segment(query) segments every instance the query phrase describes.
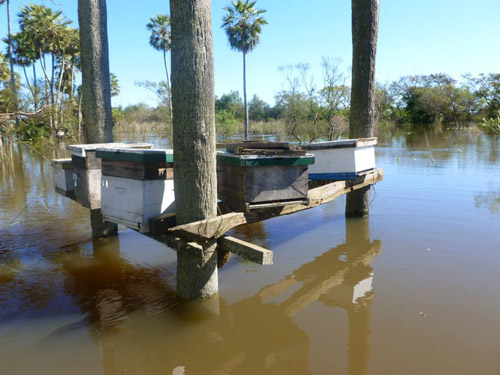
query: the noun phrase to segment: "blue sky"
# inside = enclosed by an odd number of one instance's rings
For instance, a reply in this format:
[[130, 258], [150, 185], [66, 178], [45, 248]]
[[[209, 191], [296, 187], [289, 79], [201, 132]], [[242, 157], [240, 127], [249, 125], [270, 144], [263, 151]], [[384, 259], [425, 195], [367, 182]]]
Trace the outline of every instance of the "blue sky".
[[[500, 0], [381, 0], [381, 8], [376, 79], [381, 82], [394, 80], [404, 75], [444, 72], [458, 79], [463, 73], [500, 72]], [[348, 78], [351, 64], [351, 13], [349, 0], [258, 0], [258, 7], [268, 10], [265, 16], [270, 24], [263, 27], [261, 44], [247, 57], [248, 90], [249, 98], [254, 94], [273, 104], [275, 94], [282, 89], [283, 77], [277, 68], [282, 65], [302, 62], [309, 63], [318, 84], [321, 79], [321, 56], [341, 58], [343, 71]], [[133, 1], [129, 0], [108, 0], [108, 29], [110, 48], [110, 69], [118, 77], [121, 88], [121, 95], [113, 100], [113, 105], [125, 105], [142, 102], [155, 105], [154, 97], [143, 89], [137, 87], [133, 82], [146, 80], [155, 81], [165, 79], [161, 53], [152, 49], [148, 44], [149, 33], [145, 26], [150, 16], [169, 12], [168, 0]], [[229, 4], [229, 0], [212, 0], [212, 6], [216, 83], [216, 95], [221, 95], [232, 90], [242, 91], [242, 55], [230, 49], [224, 32], [220, 27], [223, 14], [223, 7]], [[57, 0], [68, 16], [77, 26], [77, 0]], [[4, 36], [7, 31], [5, 5], [0, 10], [0, 35]], [[30, 1], [11, 0], [12, 14], [16, 15], [21, 5], [28, 5]], [[30, 2], [55, 7], [51, 1], [34, 1]], [[17, 30], [17, 22], [14, 16], [13, 29]]]

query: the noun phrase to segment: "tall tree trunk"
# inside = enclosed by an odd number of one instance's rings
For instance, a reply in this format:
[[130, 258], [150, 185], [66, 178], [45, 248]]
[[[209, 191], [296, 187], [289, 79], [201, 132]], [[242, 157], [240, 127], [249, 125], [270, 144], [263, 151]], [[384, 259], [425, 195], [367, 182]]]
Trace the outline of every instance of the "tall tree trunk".
[[168, 100], [168, 104], [170, 112], [170, 120], [172, 121], [173, 116], [172, 105], [172, 99], [171, 95], [172, 95], [168, 67], [167, 63], [166, 52], [167, 51], [163, 50], [164, 63], [166, 74], [167, 82]]
[[[350, 123], [349, 138], [359, 138], [372, 137], [374, 133], [374, 116], [375, 110], [374, 106], [375, 90], [375, 68], [379, 13], [379, 0], [352, 0], [352, 34], [353, 52], [351, 98]], [[346, 217], [365, 216], [369, 213], [370, 195], [370, 187], [366, 187], [348, 194], [346, 204]]]
[[[177, 225], [217, 216], [216, 144], [215, 121], [214, 71], [210, 0], [170, 0], [172, 36], [171, 52], [172, 68], [173, 134], [176, 211]], [[187, 247], [178, 249], [177, 288], [180, 296], [189, 299], [206, 297], [218, 291], [216, 244], [210, 243], [205, 245], [203, 251], [193, 251]]]
[[93, 143], [112, 142], [112, 120], [111, 93], [108, 46], [106, 0], [78, 0], [78, 8], [82, 77], [82, 98], [85, 139], [87, 143]]
[[243, 52], [243, 85], [244, 99], [245, 119], [244, 130], [245, 140], [248, 140], [248, 109], [247, 100], [246, 79], [246, 54], [247, 53]]
[[17, 115], [18, 107], [18, 100], [17, 89], [15, 79], [14, 65], [13, 56], [12, 44], [11, 35], [11, 29], [10, 6], [10, 0], [7, 0], [7, 4], [8, 38], [8, 51], [10, 67], [11, 77], [10, 76], [11, 89], [14, 95], [15, 105], [15, 117], [16, 127], [19, 127], [19, 119]]
[[[78, 8], [82, 80], [82, 94], [83, 118], [85, 141], [89, 143], [113, 142], [112, 128], [113, 124], [112, 119], [111, 94], [107, 29], [106, 0], [78, 0]], [[117, 225], [104, 221], [100, 209], [91, 210], [91, 220], [92, 234], [93, 238], [117, 234]]]

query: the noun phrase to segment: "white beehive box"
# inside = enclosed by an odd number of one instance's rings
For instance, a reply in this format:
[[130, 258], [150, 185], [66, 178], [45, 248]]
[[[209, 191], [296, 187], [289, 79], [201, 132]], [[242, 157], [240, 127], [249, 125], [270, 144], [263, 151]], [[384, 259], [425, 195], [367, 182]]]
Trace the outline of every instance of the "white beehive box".
[[175, 212], [175, 202], [173, 172], [173, 150], [123, 150], [97, 149], [97, 157], [102, 159], [101, 202], [101, 211], [105, 219], [138, 230], [142, 233], [149, 232], [149, 220], [161, 214]]
[[354, 179], [359, 173], [371, 170], [375, 168], [375, 152], [374, 147], [377, 143], [377, 138], [370, 138], [366, 139], [353, 139], [328, 142], [321, 142], [303, 145], [302, 148], [315, 155], [315, 163], [309, 167], [309, 180], [343, 180]]
[[73, 176], [75, 197], [78, 203], [90, 209], [99, 209], [101, 205], [101, 160], [96, 157], [96, 150], [99, 148], [127, 149], [132, 148], [149, 148], [153, 145], [148, 144], [132, 143], [106, 143], [104, 144], [91, 144], [69, 145], [68, 150], [72, 157]]
[[55, 188], [58, 193], [67, 197], [74, 197], [74, 186], [73, 173], [72, 162], [71, 157], [67, 159], [56, 159], [52, 160], [52, 162], [55, 184]]

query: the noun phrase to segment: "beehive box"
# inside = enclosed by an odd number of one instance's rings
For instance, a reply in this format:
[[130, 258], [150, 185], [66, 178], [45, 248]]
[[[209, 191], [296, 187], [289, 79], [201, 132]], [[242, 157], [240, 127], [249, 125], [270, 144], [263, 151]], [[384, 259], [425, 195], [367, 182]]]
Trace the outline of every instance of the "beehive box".
[[98, 149], [96, 155], [102, 159], [101, 206], [101, 211], [105, 219], [112, 222], [118, 223], [145, 233], [149, 231], [149, 219], [165, 213], [175, 212], [175, 202], [173, 172], [173, 150], [139, 149], [124, 150], [120, 149]]
[[219, 150], [217, 155], [218, 197], [224, 205], [236, 211], [246, 211], [257, 208], [276, 206], [302, 202], [307, 202], [308, 184], [308, 166], [314, 163], [314, 155], [308, 154], [299, 156], [295, 155], [287, 156], [243, 155], [238, 155]]
[[74, 198], [75, 193], [74, 190], [73, 169], [72, 165], [72, 161], [71, 157], [66, 159], [56, 159], [52, 160], [52, 164], [54, 172], [55, 188], [56, 192], [67, 197]]
[[309, 180], [343, 180], [354, 179], [360, 173], [375, 168], [375, 152], [374, 147], [377, 143], [377, 138], [369, 138], [365, 139], [353, 139], [328, 142], [321, 142], [303, 145], [302, 148], [315, 155], [315, 163], [309, 169]]
[[129, 144], [123, 143], [107, 143], [103, 144], [93, 144], [71, 145], [67, 147], [72, 157], [72, 162], [74, 186], [76, 201], [85, 207], [92, 209], [98, 209], [101, 205], [101, 160], [95, 156], [97, 148], [120, 148], [124, 149], [131, 148], [150, 148], [151, 144], [145, 144], [133, 143]]

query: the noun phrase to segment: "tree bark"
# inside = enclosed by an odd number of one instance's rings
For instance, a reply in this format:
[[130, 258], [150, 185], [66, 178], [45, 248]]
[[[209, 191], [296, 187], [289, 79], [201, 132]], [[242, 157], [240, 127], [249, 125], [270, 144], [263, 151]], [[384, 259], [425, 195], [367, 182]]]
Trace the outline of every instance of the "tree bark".
[[246, 54], [247, 53], [243, 52], [243, 83], [244, 101], [245, 117], [244, 132], [245, 140], [248, 140], [248, 109], [247, 100], [246, 79]]
[[[176, 211], [177, 225], [215, 217], [217, 213], [216, 145], [213, 47], [212, 41], [210, 0], [170, 0], [172, 36], [171, 52], [172, 64], [172, 76], [173, 132]], [[217, 292], [218, 285], [217, 276], [217, 262], [216, 245], [210, 243], [201, 251], [190, 251], [188, 245], [178, 248], [177, 289], [180, 296], [189, 299], [206, 297]]]
[[[352, 0], [352, 34], [353, 52], [351, 98], [350, 123], [349, 138], [361, 138], [372, 137], [374, 133], [375, 111], [374, 103], [375, 93], [375, 68], [379, 13], [379, 0]], [[351, 217], [365, 216], [369, 214], [370, 194], [370, 186], [348, 194], [346, 204], [346, 216]]]
[[[112, 128], [111, 92], [108, 47], [106, 0], [78, 0], [78, 8], [82, 81], [82, 99], [84, 134], [86, 143], [101, 143], [113, 141]], [[96, 238], [116, 234], [117, 230], [117, 225], [104, 220], [100, 209], [91, 210], [91, 218], [92, 236]]]
[[112, 125], [111, 92], [109, 62], [106, 0], [78, 0], [78, 8], [82, 79], [82, 102], [84, 121], [84, 135], [87, 143], [93, 143], [112, 142]]

